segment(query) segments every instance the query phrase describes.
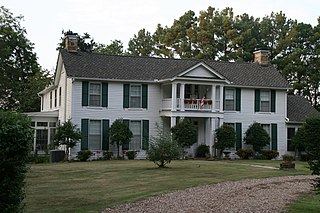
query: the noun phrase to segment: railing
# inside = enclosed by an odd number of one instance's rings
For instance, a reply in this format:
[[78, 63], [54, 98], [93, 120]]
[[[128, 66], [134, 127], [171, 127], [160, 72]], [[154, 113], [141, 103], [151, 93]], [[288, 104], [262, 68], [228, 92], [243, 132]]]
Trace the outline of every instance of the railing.
[[212, 100], [208, 99], [203, 99], [205, 100], [199, 99], [184, 99], [184, 106], [185, 110], [211, 110], [212, 108]]

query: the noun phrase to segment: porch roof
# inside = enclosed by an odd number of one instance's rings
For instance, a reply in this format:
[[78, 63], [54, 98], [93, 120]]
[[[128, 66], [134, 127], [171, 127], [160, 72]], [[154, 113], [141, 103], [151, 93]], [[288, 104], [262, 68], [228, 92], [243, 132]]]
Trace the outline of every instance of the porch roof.
[[65, 50], [60, 50], [61, 57], [67, 73], [68, 77], [94, 79], [117, 80], [150, 81], [168, 79], [175, 77], [190, 68], [202, 62], [210, 67], [215, 71], [223, 76], [234, 85], [258, 87], [273, 87], [288, 88], [288, 83], [272, 65], [262, 66], [256, 63], [217, 62], [217, 61], [190, 59], [169, 59], [149, 57], [125, 56], [117, 56], [82, 52], [70, 53]]
[[25, 114], [31, 117], [46, 117], [57, 118], [58, 116], [58, 110], [53, 110], [55, 111], [38, 112], [28, 112], [23, 114]]

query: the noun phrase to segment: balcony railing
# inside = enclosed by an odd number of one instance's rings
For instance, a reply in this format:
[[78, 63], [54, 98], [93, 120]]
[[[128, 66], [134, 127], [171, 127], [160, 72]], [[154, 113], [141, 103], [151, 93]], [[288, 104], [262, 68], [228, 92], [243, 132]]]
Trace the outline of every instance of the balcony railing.
[[[179, 98], [176, 99], [176, 104], [175, 109], [177, 110], [181, 110], [183, 109], [187, 111], [212, 111], [212, 106], [213, 101], [210, 99], [203, 99], [205, 100], [199, 99], [183, 99], [183, 101]], [[172, 108], [172, 100], [171, 98], [167, 98], [162, 100], [162, 110], [171, 110]], [[216, 111], [220, 111], [220, 100], [216, 100], [215, 105], [215, 109]]]

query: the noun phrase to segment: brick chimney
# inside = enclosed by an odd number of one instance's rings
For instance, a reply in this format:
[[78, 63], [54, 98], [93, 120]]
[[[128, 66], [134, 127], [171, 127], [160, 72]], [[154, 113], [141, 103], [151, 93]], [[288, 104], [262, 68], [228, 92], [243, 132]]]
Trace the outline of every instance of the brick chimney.
[[261, 65], [265, 65], [263, 66], [269, 65], [269, 61], [270, 51], [266, 50], [260, 50], [253, 52], [254, 56], [254, 63], [259, 63]]
[[78, 50], [78, 36], [76, 35], [66, 35], [64, 39], [65, 41], [65, 49], [69, 52], [77, 52]]

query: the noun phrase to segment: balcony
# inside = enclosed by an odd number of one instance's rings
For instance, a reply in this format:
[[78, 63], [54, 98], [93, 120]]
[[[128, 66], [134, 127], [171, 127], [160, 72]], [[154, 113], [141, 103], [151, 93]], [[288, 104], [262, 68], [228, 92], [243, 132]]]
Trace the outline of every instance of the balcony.
[[175, 108], [172, 104], [172, 100], [171, 98], [167, 98], [162, 100], [162, 110], [172, 110], [172, 107], [176, 109], [178, 111], [208, 111], [208, 112], [212, 111], [212, 112], [216, 111], [220, 111], [220, 100], [216, 100], [215, 103], [215, 110], [213, 110], [213, 101], [210, 99], [203, 99], [205, 100], [199, 99], [183, 99], [177, 98], [176, 100], [176, 104]]

